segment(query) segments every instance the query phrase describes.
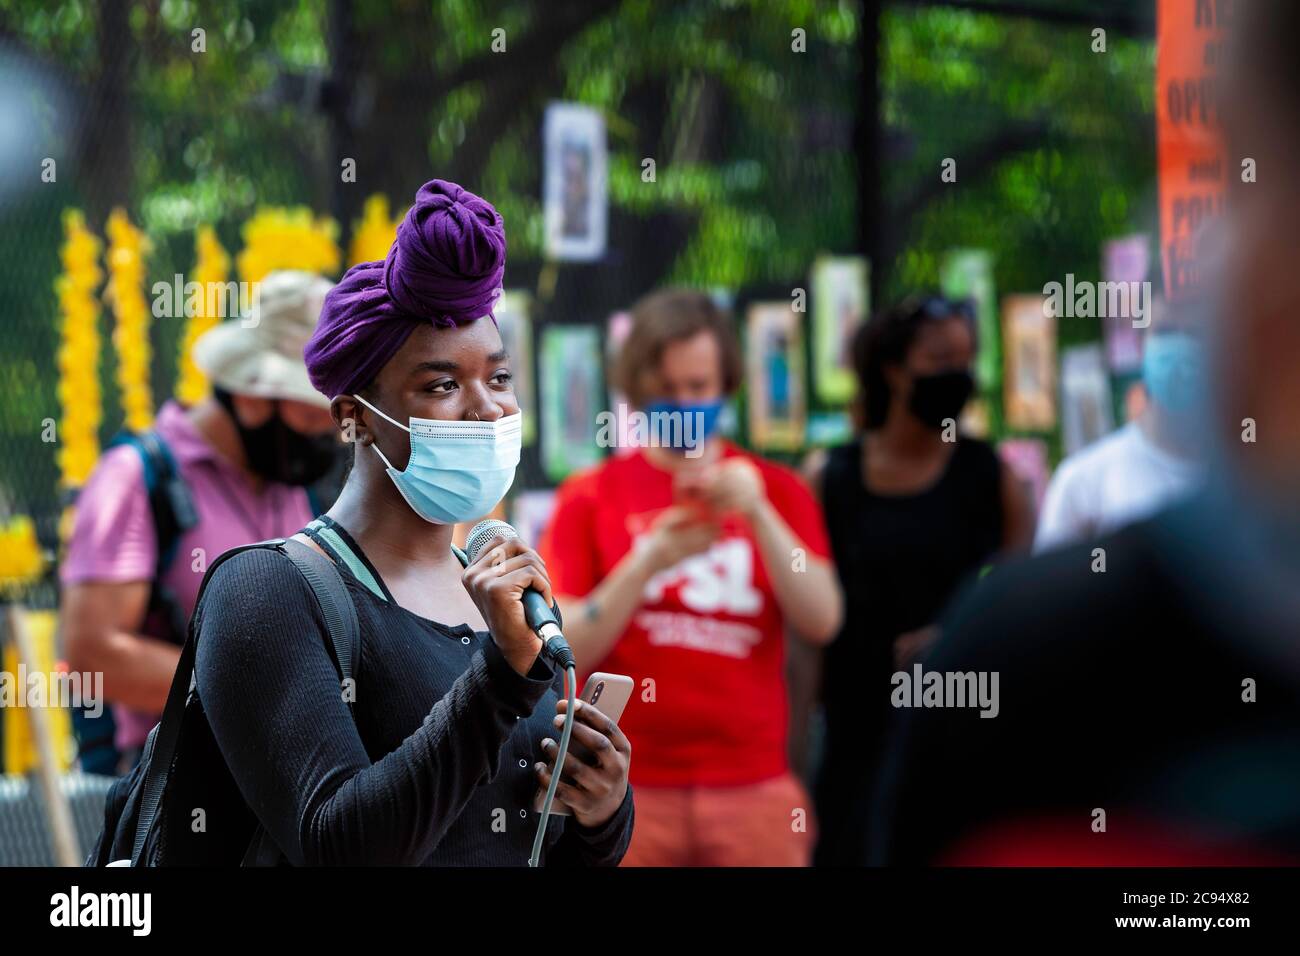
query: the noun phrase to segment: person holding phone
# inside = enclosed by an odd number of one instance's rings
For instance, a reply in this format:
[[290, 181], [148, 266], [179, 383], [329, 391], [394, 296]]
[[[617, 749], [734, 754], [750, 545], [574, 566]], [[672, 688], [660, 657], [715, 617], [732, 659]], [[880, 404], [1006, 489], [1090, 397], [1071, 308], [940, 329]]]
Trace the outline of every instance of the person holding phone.
[[739, 348], [727, 318], [704, 293], [667, 289], [638, 301], [612, 377], [660, 439], [569, 478], [561, 487], [541, 548], [557, 598], [567, 609], [564, 631], [582, 668], [631, 675], [637, 688], [620, 724], [639, 747], [633, 780], [637, 787], [637, 828], [623, 865], [807, 865], [815, 827], [808, 795], [790, 770], [787, 749], [788, 708], [784, 675], [786, 630], [815, 645], [830, 641], [839, 626], [841, 600], [817, 503], [795, 472], [745, 452], [714, 434], [724, 399], [740, 385]]
[[[625, 675], [616, 675], [597, 672], [589, 675], [574, 708], [575, 714], [579, 714], [584, 706], [599, 706], [599, 712], [615, 723], [619, 720], [633, 692], [634, 682]], [[599, 757], [575, 738], [571, 738], [569, 746], [569, 756], [574, 757], [580, 762], [599, 762]], [[534, 799], [534, 809], [539, 813], [543, 811], [547, 790], [545, 786], [540, 785]], [[562, 800], [555, 799], [552, 804], [551, 813], [567, 814], [572, 813]]]
[[[562, 674], [540, 655], [540, 642], [525, 622], [521, 596], [530, 587], [553, 601], [548, 571], [535, 551], [517, 539], [496, 538], [466, 567], [452, 545], [454, 525], [489, 512], [511, 485], [519, 456], [521, 411], [511, 386], [510, 360], [490, 312], [500, 292], [505, 258], [504, 224], [491, 204], [451, 183], [435, 180], [422, 186], [385, 261], [359, 264], [330, 292], [304, 356], [313, 385], [329, 399], [335, 424], [354, 444], [353, 468], [335, 506], [306, 529], [305, 539], [337, 562], [357, 613], [362, 647], [355, 686], [340, 689], [322, 614], [307, 584], [284, 555], [266, 550], [247, 551], [224, 562], [207, 585], [196, 663], [196, 683], [216, 741], [246, 802], [291, 864], [524, 865], [539, 821], [531, 806], [534, 791], [551, 781], [565, 709]], [[573, 813], [548, 821], [543, 864], [617, 865], [627, 848], [633, 823], [628, 736], [594, 704], [577, 709], [572, 738], [594, 756], [587, 761], [568, 754], [557, 795]]]

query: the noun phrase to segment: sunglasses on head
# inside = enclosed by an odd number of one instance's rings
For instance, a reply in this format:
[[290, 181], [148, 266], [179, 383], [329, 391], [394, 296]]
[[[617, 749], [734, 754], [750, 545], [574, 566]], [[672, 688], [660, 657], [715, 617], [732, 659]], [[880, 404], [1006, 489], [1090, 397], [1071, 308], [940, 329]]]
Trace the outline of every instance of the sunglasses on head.
[[918, 300], [911, 313], [913, 318], [941, 319], [956, 315], [973, 322], [976, 318], [974, 303], [969, 299], [951, 299], [937, 295], [922, 298]]

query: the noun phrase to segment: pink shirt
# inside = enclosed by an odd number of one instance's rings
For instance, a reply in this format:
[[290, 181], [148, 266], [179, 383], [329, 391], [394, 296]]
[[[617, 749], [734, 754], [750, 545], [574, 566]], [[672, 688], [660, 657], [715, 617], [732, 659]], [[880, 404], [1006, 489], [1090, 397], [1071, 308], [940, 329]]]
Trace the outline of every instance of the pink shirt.
[[[205, 569], [226, 549], [260, 540], [291, 535], [314, 518], [305, 489], [266, 482], [260, 492], [254, 491], [244, 473], [221, 456], [194, 427], [182, 406], [169, 400], [160, 411], [154, 427], [170, 449], [198, 511], [199, 523], [181, 536], [174, 557], [163, 576], [163, 583], [175, 596], [187, 618], [192, 614]], [[91, 582], [135, 582], [152, 580], [156, 563], [157, 545], [140, 455], [132, 446], [118, 446], [105, 452], [78, 497], [74, 529], [59, 571], [63, 585]], [[117, 747], [125, 749], [141, 746], [159, 716], [115, 706]]]

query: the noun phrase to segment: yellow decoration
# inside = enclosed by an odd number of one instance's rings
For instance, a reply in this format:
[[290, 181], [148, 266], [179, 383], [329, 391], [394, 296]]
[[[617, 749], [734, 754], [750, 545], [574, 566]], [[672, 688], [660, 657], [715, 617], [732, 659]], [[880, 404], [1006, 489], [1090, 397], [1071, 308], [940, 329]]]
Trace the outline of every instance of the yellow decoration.
[[110, 213], [106, 228], [109, 244], [108, 259], [109, 281], [105, 291], [105, 299], [112, 307], [116, 320], [112, 338], [118, 359], [117, 379], [127, 428], [137, 432], [148, 429], [153, 421], [154, 407], [150, 382], [152, 350], [149, 336], [150, 308], [143, 290], [145, 281], [145, 258], [150, 251], [150, 244], [142, 232], [131, 224], [125, 212], [119, 208]]
[[304, 207], [289, 208], [267, 207], [258, 210], [242, 229], [245, 246], [236, 259], [240, 279], [245, 282], [258, 282], [271, 272], [278, 270], [302, 270], [325, 275], [335, 275], [339, 272], [342, 256], [337, 242], [338, 224], [326, 217], [314, 219], [310, 210]]
[[[7, 523], [0, 523], [0, 596], [7, 601], [15, 601], [24, 589], [41, 578], [46, 568], [45, 557], [39, 545], [32, 520], [25, 516], [16, 516]], [[23, 706], [6, 706], [4, 722], [3, 766], [8, 773], [24, 773], [38, 766], [38, 755], [27, 717], [26, 684], [19, 681], [24, 672], [20, 670], [17, 644], [11, 641], [5, 643], [0, 661], [0, 680], [7, 679], [13, 682], [10, 691]], [[56, 615], [51, 611], [37, 612], [14, 606], [3, 613], [23, 616], [37, 656], [34, 668], [47, 675], [57, 669], [54, 655]], [[51, 710], [51, 729], [61, 770], [67, 770], [75, 754], [69, 714], [66, 709]], [[54, 686], [54, 682], [46, 680], [44, 687]]]
[[64, 488], [78, 488], [91, 473], [99, 454], [98, 433], [102, 416], [102, 400], [99, 377], [101, 340], [98, 328], [99, 304], [95, 291], [103, 278], [98, 263], [102, 243], [85, 226], [84, 216], [77, 210], [67, 210], [64, 215], [65, 240], [60, 253], [64, 273], [55, 282], [60, 314], [59, 322], [60, 342], [56, 358], [59, 377], [57, 393], [62, 415], [57, 428], [58, 447], [56, 455]]
[[396, 236], [397, 228], [404, 216], [389, 219], [389, 207], [387, 196], [376, 194], [367, 199], [364, 205], [362, 219], [354, 223], [352, 240], [349, 250], [349, 267], [365, 262], [384, 260]]
[[[65, 668], [55, 658], [57, 612], [15, 608], [10, 612], [23, 615], [37, 658], [34, 669], [20, 670], [17, 648], [13, 642], [6, 643], [0, 656], [0, 667], [13, 683], [12, 691], [22, 698], [22, 706], [6, 707], [3, 725], [3, 767], [6, 773], [23, 775], [40, 767], [39, 755], [31, 729], [27, 696], [35, 671], [46, 676], [39, 681], [47, 696], [47, 707], [54, 752], [60, 772], [68, 772], [76, 758], [76, 743], [71, 724], [71, 712], [66, 706], [48, 706], [48, 694], [57, 693], [61, 682], [57, 677]], [[93, 678], [83, 682], [79, 676], [76, 682], [63, 686], [79, 688], [82, 695], [91, 696], [99, 690], [93, 686]], [[25, 673], [28, 681], [20, 686], [18, 676]]]
[[206, 376], [193, 361], [192, 352], [194, 344], [200, 336], [218, 324], [223, 317], [208, 309], [209, 305], [215, 306], [218, 297], [207, 295], [213, 285], [223, 285], [227, 282], [230, 266], [230, 257], [219, 241], [212, 226], [201, 226], [196, 234], [196, 262], [193, 279], [199, 286], [191, 303], [191, 316], [188, 320], [181, 344], [175, 393], [177, 400], [187, 406], [197, 404], [209, 394], [210, 386]]
[[0, 523], [0, 596], [11, 599], [18, 591], [39, 579], [44, 572], [45, 560], [37, 539], [32, 520], [26, 516], [16, 516], [6, 524]]

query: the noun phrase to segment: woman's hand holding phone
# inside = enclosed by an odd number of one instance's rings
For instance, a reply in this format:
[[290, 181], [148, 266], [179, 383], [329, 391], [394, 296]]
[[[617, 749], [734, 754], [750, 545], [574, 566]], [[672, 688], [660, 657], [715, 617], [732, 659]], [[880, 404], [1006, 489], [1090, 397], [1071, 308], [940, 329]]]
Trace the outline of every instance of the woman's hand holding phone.
[[[631, 753], [630, 743], [617, 724], [592, 704], [579, 700], [576, 705], [570, 746], [556, 792], [556, 800], [561, 801], [570, 809], [577, 822], [586, 827], [597, 827], [609, 820], [621, 805], [626, 795]], [[547, 738], [541, 742], [549, 761], [534, 766], [541, 788], [549, 788], [559, 747], [558, 739]], [[564, 722], [568, 701], [562, 698], [557, 703], [556, 732], [558, 738]], [[578, 743], [586, 750], [586, 756], [574, 752]]]

